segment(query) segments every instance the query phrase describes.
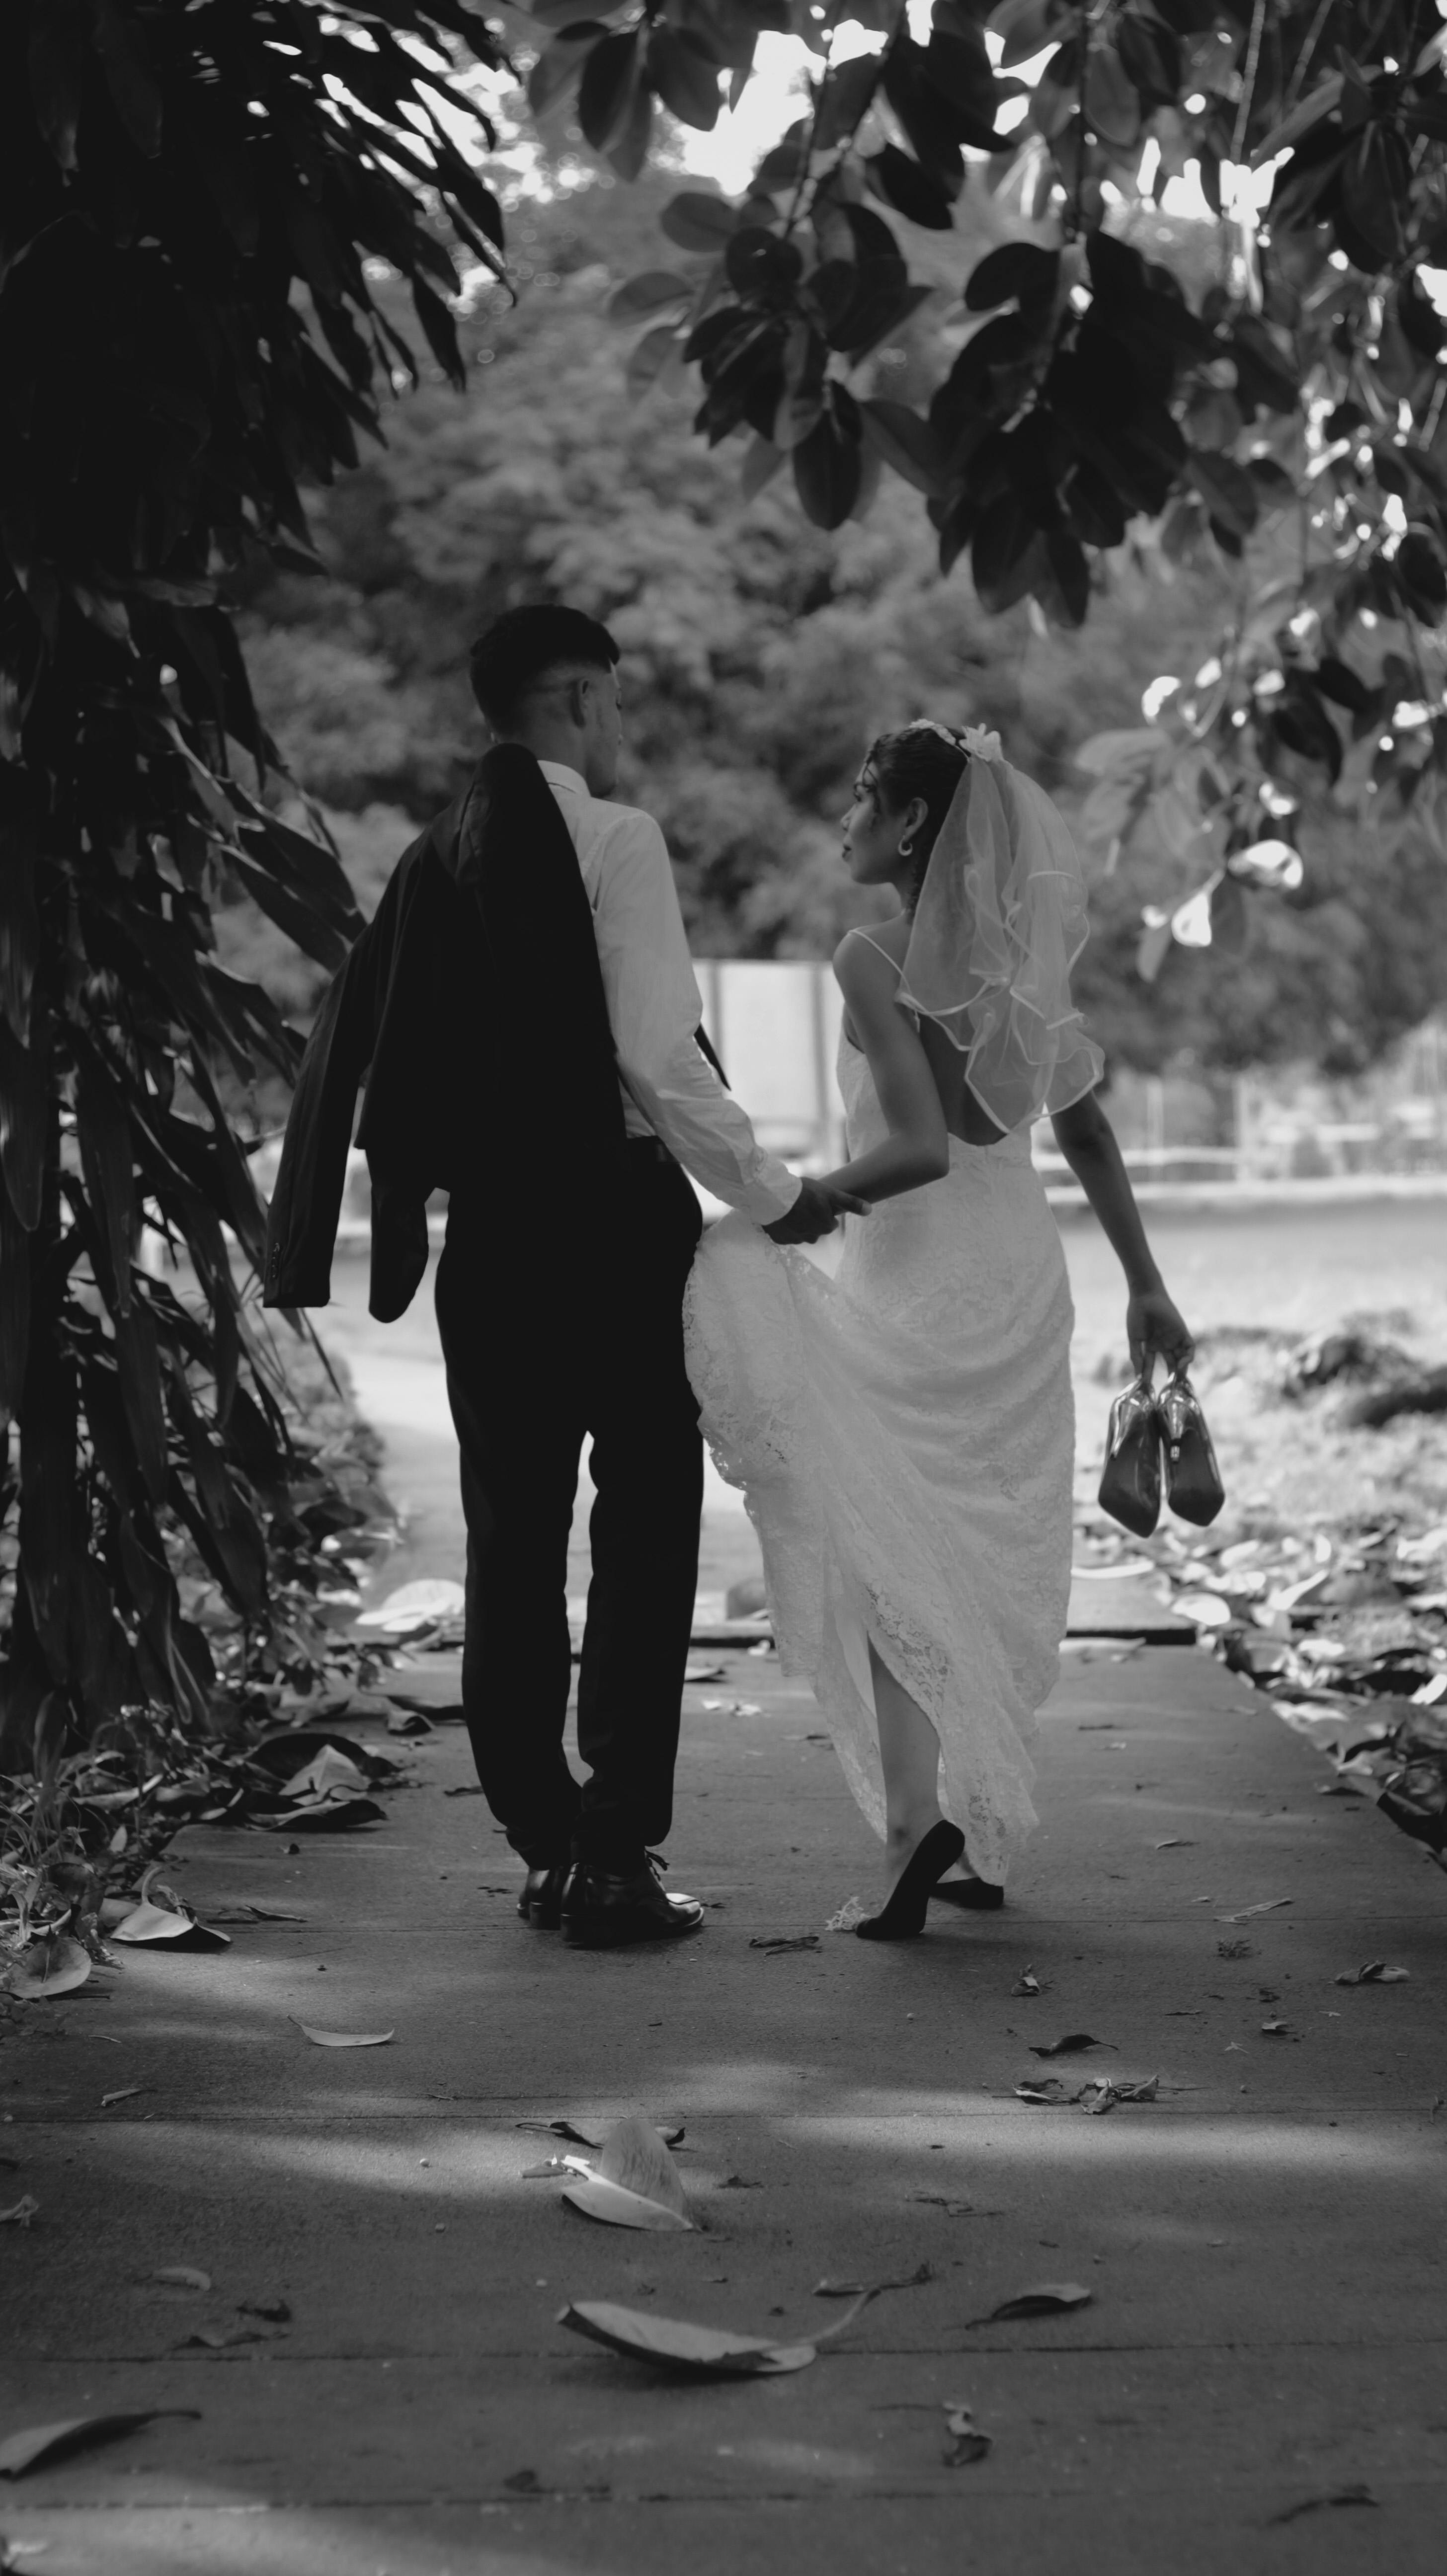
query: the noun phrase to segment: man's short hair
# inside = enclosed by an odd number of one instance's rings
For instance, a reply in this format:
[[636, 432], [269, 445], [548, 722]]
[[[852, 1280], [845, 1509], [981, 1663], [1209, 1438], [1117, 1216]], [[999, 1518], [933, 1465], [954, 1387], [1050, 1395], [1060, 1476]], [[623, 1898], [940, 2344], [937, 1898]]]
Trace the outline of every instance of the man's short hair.
[[473, 692], [484, 718], [495, 733], [510, 732], [528, 693], [555, 671], [580, 667], [601, 672], [609, 671], [621, 658], [617, 642], [600, 622], [568, 606], [523, 605], [504, 612], [469, 648], [469, 673]]

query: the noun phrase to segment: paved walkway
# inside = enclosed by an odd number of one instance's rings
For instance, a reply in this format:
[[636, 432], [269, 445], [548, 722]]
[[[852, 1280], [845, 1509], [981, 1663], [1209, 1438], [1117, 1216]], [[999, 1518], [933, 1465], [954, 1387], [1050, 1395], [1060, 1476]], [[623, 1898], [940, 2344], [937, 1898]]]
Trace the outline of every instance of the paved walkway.
[[[1121, 1663], [1077, 1653], [1041, 1724], [1040, 1832], [1001, 1917], [941, 1921], [921, 1945], [881, 1950], [821, 1928], [845, 1897], [872, 1895], [876, 1858], [806, 1694], [743, 1651], [689, 1695], [673, 1850], [679, 1881], [709, 1904], [705, 1935], [667, 1955], [578, 1956], [515, 1920], [516, 1865], [473, 1795], [462, 1730], [446, 1723], [406, 1752], [412, 1778], [371, 1833], [321, 1842], [193, 1829], [178, 1843], [175, 1879], [199, 1910], [246, 1901], [301, 1918], [240, 1927], [221, 1956], [130, 1955], [110, 1991], [47, 2007], [46, 2033], [0, 2050], [0, 2180], [42, 2204], [31, 2231], [0, 2231], [6, 2359], [1, 2429], [115, 2406], [198, 2409], [0, 2491], [0, 2528], [56, 2576], [728, 2576], [748, 2565], [793, 2576], [1075, 2576], [1078, 2568], [1229, 2576], [1437, 2571], [1447, 2498], [1443, 1877], [1362, 1802], [1320, 1796], [1322, 1767], [1261, 1700], [1196, 1652], [1160, 1648]], [[903, 2274], [928, 2263], [928, 2283], [884, 2297], [801, 2374], [758, 2383], [678, 2385], [561, 2331], [557, 2308], [586, 2297], [797, 2340], [836, 2318], [815, 2283]], [[687, 2126], [680, 2162], [702, 2224], [693, 2236], [641, 2237], [589, 2223], [523, 2170], [548, 2149], [520, 2123], [632, 2112]], [[1158, 2100], [1098, 2116], [1020, 2101], [1015, 2086], [1050, 2073], [1162, 2078]], [[1082, 2284], [1092, 2301], [1074, 2314], [984, 2326], [970, 2322], [1041, 2280]], [[994, 2446], [978, 2465], [947, 2467], [946, 2403], [967, 2403]], [[324, 2053], [296, 2023], [396, 2033], [385, 2049]], [[1377, 1957], [1409, 1969], [1406, 1983], [1340, 1988], [1335, 1977]], [[1109, 2045], [1051, 2065], [1031, 2049], [1072, 2031]], [[154, 2279], [176, 2264], [210, 2275], [207, 2293]], [[262, 2339], [218, 2346], [188, 2339], [242, 2327]], [[753, 1942], [814, 1935], [819, 1946], [770, 1952]], [[284, 2330], [241, 2310], [286, 2301]]]

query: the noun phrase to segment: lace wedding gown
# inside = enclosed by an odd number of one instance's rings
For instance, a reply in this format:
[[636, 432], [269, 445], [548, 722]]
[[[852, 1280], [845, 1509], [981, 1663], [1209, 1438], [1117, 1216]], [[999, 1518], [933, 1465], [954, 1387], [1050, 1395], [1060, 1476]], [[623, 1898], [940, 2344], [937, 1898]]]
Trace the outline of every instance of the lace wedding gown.
[[[949, 1175], [847, 1220], [843, 1261], [832, 1279], [796, 1249], [780, 1249], [746, 1219], [731, 1214], [707, 1234], [684, 1301], [688, 1366], [718, 1470], [742, 1491], [762, 1544], [768, 1596], [783, 1667], [811, 1681], [859, 1807], [882, 1835], [885, 1809], [867, 1644], [929, 1715], [941, 1742], [943, 1807], [964, 1832], [970, 1866], [996, 1881], [1034, 1822], [1027, 1737], [1057, 1673], [1070, 1581], [1073, 1419], [1069, 1358], [1072, 1306], [1059, 1237], [1031, 1158], [1028, 1125], [983, 1148], [951, 1139]], [[839, 1066], [851, 1158], [867, 1153], [888, 1134], [864, 1054], [842, 1039]]]

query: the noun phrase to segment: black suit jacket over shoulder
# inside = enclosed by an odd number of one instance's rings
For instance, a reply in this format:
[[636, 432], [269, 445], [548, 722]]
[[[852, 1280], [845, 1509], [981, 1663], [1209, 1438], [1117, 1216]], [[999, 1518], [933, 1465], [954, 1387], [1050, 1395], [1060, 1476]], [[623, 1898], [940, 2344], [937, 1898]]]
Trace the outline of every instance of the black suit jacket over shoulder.
[[[624, 1135], [617, 1067], [590, 910], [569, 832], [535, 758], [515, 745], [485, 754], [470, 786], [403, 854], [369, 923], [326, 993], [299, 1072], [270, 1210], [263, 1298], [270, 1308], [326, 1305], [358, 1085], [367, 1082], [356, 1142], [366, 1153], [373, 1192], [370, 1312], [384, 1322], [404, 1312], [427, 1268], [427, 1198], [446, 1189], [454, 1207], [506, 1206], [509, 1232], [587, 1220], [589, 1199], [608, 1190]], [[539, 1004], [528, 968], [546, 959], [547, 1004]]]

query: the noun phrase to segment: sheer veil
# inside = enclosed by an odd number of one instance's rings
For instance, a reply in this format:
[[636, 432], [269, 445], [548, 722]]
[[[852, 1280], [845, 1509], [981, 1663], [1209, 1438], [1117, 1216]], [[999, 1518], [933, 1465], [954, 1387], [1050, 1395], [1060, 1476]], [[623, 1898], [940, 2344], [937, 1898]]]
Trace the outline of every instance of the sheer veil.
[[965, 1075], [970, 1091], [1005, 1132], [1072, 1105], [1098, 1083], [1105, 1061], [1072, 1001], [1069, 972], [1089, 933], [1082, 868], [1067, 826], [1048, 796], [1001, 758], [998, 736], [973, 727], [956, 731], [925, 718], [923, 722], [967, 752], [966, 766], [933, 847], [918, 902], [898, 996], [901, 1003], [936, 1022], [968, 1058]]

